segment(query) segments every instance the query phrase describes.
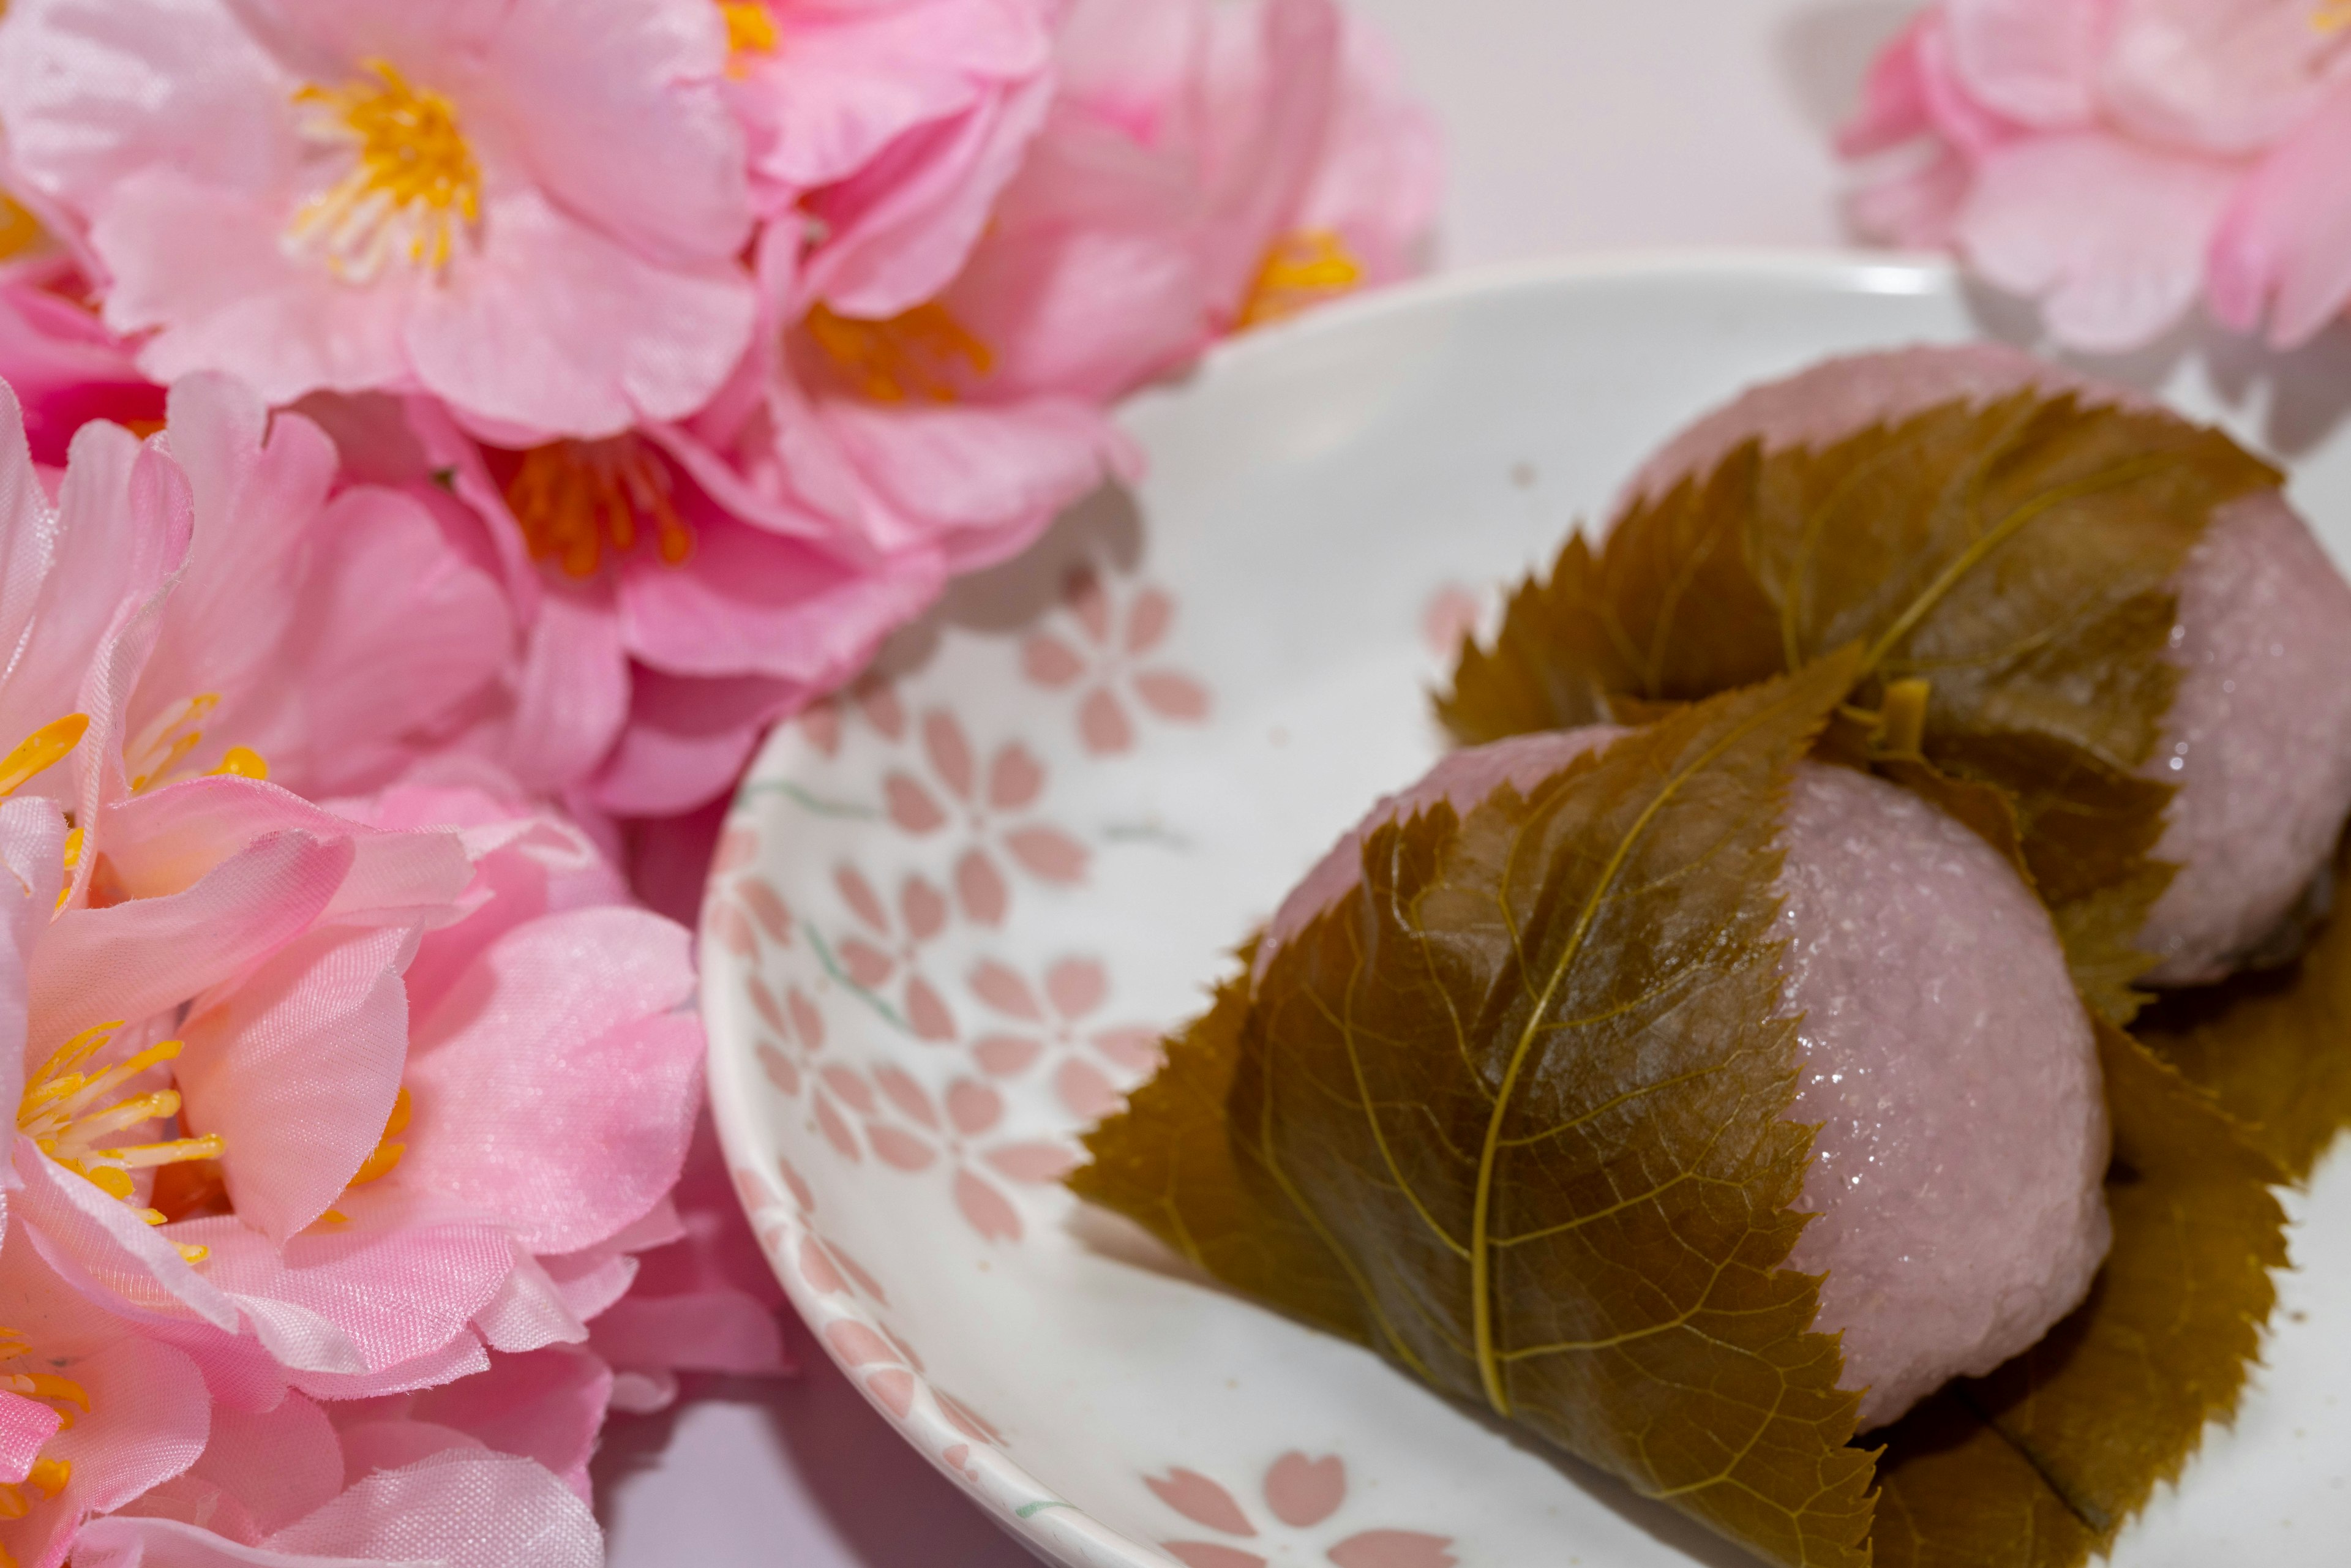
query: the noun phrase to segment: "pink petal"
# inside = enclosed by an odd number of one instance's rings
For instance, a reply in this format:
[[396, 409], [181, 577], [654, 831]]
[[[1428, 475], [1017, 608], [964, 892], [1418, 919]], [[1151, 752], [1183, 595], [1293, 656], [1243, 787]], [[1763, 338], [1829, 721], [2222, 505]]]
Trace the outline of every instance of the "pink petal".
[[1034, 994], [1017, 971], [993, 959], [981, 961], [973, 970], [967, 981], [974, 994], [988, 1006], [1010, 1017], [1029, 1021], [1041, 1021], [1043, 1015]]
[[910, 1119], [927, 1128], [935, 1130], [939, 1124], [937, 1113], [928, 1095], [910, 1074], [896, 1067], [885, 1065], [875, 1070], [874, 1080], [885, 1097]]
[[61, 1561], [73, 1527], [86, 1511], [120, 1508], [196, 1461], [205, 1444], [209, 1404], [202, 1375], [191, 1357], [167, 1345], [128, 1335], [81, 1358], [68, 1373], [89, 1396], [92, 1410], [44, 1446], [43, 1456], [72, 1467], [65, 1489], [54, 1502], [44, 1507], [33, 1492], [34, 1514], [10, 1530], [11, 1541], [27, 1563]]
[[830, 1101], [820, 1096], [814, 1099], [814, 1115], [821, 1134], [838, 1153], [854, 1164], [862, 1159], [862, 1152], [849, 1126], [832, 1107]]
[[1086, 847], [1060, 830], [1045, 827], [1029, 827], [1006, 833], [1004, 842], [1017, 862], [1037, 876], [1052, 883], [1067, 884], [1082, 881], [1091, 857]]
[[1110, 611], [1107, 598], [1097, 574], [1092, 567], [1080, 567], [1071, 571], [1064, 582], [1063, 601], [1077, 617], [1091, 641], [1099, 645], [1108, 645], [1110, 627]]
[[1081, 705], [1078, 716], [1079, 735], [1087, 750], [1097, 756], [1113, 755], [1129, 749], [1134, 741], [1132, 725], [1116, 696], [1107, 688], [1098, 687], [1088, 693]]
[[796, 986], [787, 992], [787, 1003], [794, 1025], [802, 1042], [812, 1051], [821, 1049], [826, 1040], [826, 1030], [822, 1013]]
[[647, 256], [689, 260], [730, 258], [748, 239], [751, 221], [742, 137], [717, 87], [726, 46], [718, 16], [692, 7], [650, 8], [625, 0], [516, 0], [495, 32], [484, 69], [498, 85], [505, 122], [513, 128], [532, 176], [561, 204]]
[[1004, 1103], [1001, 1095], [991, 1087], [968, 1080], [958, 1079], [950, 1085], [946, 1097], [948, 1118], [959, 1133], [968, 1137], [984, 1133], [998, 1124], [1004, 1113]]
[[884, 679], [862, 683], [852, 692], [862, 712], [878, 733], [893, 741], [903, 737], [906, 721], [904, 710], [893, 685]]
[[1043, 1050], [1043, 1042], [1034, 1039], [1000, 1034], [986, 1036], [973, 1044], [974, 1061], [984, 1072], [1001, 1077], [1018, 1074], [1032, 1063]]
[[2272, 343], [2283, 348], [2302, 344], [2341, 312], [2351, 295], [2351, 204], [2326, 176], [2351, 144], [2351, 89], [2338, 88], [2306, 121], [2271, 151], [2231, 202], [2212, 244], [2209, 297], [2214, 315], [2238, 329], [2251, 329], [2267, 310]]
[[380, 1142], [401, 1085], [409, 1043], [409, 1011], [402, 977], [415, 940], [410, 930], [326, 927], [292, 942], [180, 1030], [187, 1047], [174, 1070], [192, 1125], [223, 1136], [230, 1147], [222, 1163], [239, 1218], [280, 1245], [329, 1209]]
[[1150, 1071], [1158, 1065], [1162, 1054], [1161, 1039], [1155, 1031], [1142, 1028], [1124, 1028], [1105, 1030], [1090, 1037], [1090, 1043], [1111, 1061], [1135, 1072]]
[[736, 885], [736, 894], [769, 938], [780, 945], [789, 946], [792, 939], [792, 915], [789, 906], [770, 883], [755, 878], [743, 880]]
[[1021, 657], [1023, 673], [1035, 684], [1050, 689], [1061, 689], [1076, 681], [1087, 668], [1085, 660], [1066, 643], [1050, 633], [1031, 634], [1023, 644]]
[[1451, 1544], [1450, 1538], [1395, 1530], [1376, 1530], [1350, 1536], [1331, 1548], [1326, 1555], [1339, 1568], [1455, 1568], [1457, 1559], [1447, 1550]]
[[862, 938], [854, 936], [842, 939], [838, 951], [853, 983], [871, 989], [886, 981], [894, 969], [894, 959]]
[[1970, 92], [1996, 112], [2041, 130], [2068, 130], [2086, 127], [2098, 114], [2096, 80], [2106, 46], [2112, 10], [2110, 0], [1969, 0], [1946, 9], [1953, 61]]
[[750, 1005], [764, 1024], [787, 1039], [792, 1038], [792, 1029], [783, 1021], [783, 1009], [776, 1005], [776, 993], [767, 988], [767, 981], [757, 976], [750, 976], [742, 988], [750, 993]]
[[918, 975], [909, 978], [906, 994], [908, 1021], [917, 1038], [935, 1042], [951, 1041], [956, 1038], [956, 1027], [954, 1017], [935, 990]]
[[1008, 891], [1000, 873], [984, 851], [976, 848], [967, 852], [957, 862], [955, 875], [957, 894], [967, 916], [977, 924], [992, 926], [1000, 925], [1008, 909]]
[[935, 936], [946, 925], [949, 912], [944, 895], [921, 876], [910, 876], [902, 887], [901, 911], [907, 931], [915, 943], [925, 942]]
[[798, 1097], [800, 1086], [799, 1071], [784, 1054], [768, 1042], [761, 1040], [756, 1051], [763, 1074], [777, 1090], [789, 1097]]
[[880, 900], [864, 876], [852, 866], [842, 865], [835, 873], [836, 886], [857, 918], [875, 933], [886, 936], [890, 931], [889, 921]]
[[1313, 1458], [1294, 1448], [1279, 1457], [1265, 1477], [1264, 1494], [1269, 1506], [1278, 1519], [1292, 1528], [1307, 1528], [1320, 1523], [1335, 1512], [1346, 1498], [1347, 1485], [1343, 1462], [1334, 1454]]
[[911, 1412], [916, 1382], [912, 1374], [902, 1369], [888, 1369], [871, 1375], [865, 1384], [879, 1403], [895, 1417], [904, 1421]]
[[746, 868], [757, 859], [759, 849], [759, 836], [757, 830], [746, 824], [737, 824], [725, 830], [712, 858], [710, 872], [713, 876], [729, 874]]
[[1193, 678], [1177, 672], [1163, 670], [1144, 670], [1134, 675], [1134, 685], [1144, 705], [1163, 717], [1180, 722], [1199, 722], [1207, 717], [1211, 699], [1206, 687]]
[[214, 1405], [204, 1453], [189, 1473], [218, 1488], [239, 1503], [256, 1528], [265, 1532], [278, 1529], [331, 1501], [342, 1490], [345, 1479], [342, 1451], [333, 1426], [320, 1406], [300, 1394], [289, 1394], [273, 1412], [247, 1414], [225, 1402]]
[[2001, 287], [2041, 297], [2050, 330], [2069, 346], [2097, 351], [2120, 351], [2142, 346], [2175, 323], [2198, 295], [2210, 243], [2239, 176], [2235, 167], [2217, 161], [2144, 148], [2099, 131], [2035, 138], [2009, 144], [1986, 158], [1960, 226], [1960, 242], [1983, 275]]
[[1190, 1568], [1267, 1568], [1267, 1559], [1254, 1553], [1217, 1544], [1181, 1541], [1166, 1541], [1160, 1543], [1162, 1549]]
[[646, 1212], [668, 1189], [683, 1165], [699, 1092], [703, 1034], [698, 1019], [674, 1011], [693, 992], [687, 934], [673, 923], [632, 908], [595, 908], [548, 915], [501, 936], [414, 1030], [406, 1082], [416, 1105], [402, 1174], [406, 1181], [460, 1196], [505, 1218], [536, 1252], [567, 1252], [592, 1244]]
[[988, 804], [998, 811], [1013, 811], [1027, 808], [1040, 795], [1045, 782], [1045, 770], [1028, 749], [1017, 741], [1001, 747], [993, 762], [989, 774]]
[[587, 1484], [586, 1467], [603, 1425], [612, 1378], [611, 1369], [596, 1354], [570, 1346], [556, 1346], [526, 1354], [494, 1356], [489, 1372], [417, 1394], [411, 1403], [411, 1416], [461, 1431], [498, 1452], [531, 1459], [567, 1482], [584, 1500]]
[[1130, 605], [1124, 641], [1125, 651], [1131, 654], [1142, 654], [1155, 647], [1164, 640], [1172, 622], [1174, 612], [1174, 601], [1165, 592], [1156, 588], [1146, 588], [1140, 592]]
[[897, 1169], [909, 1172], [920, 1171], [930, 1166], [936, 1157], [936, 1152], [925, 1142], [897, 1128], [883, 1124], [868, 1124], [865, 1132], [878, 1158]]
[[872, 1088], [854, 1069], [836, 1063], [823, 1068], [820, 1075], [827, 1088], [862, 1116], [872, 1116], [876, 1111], [878, 1103]]
[[1100, 962], [1090, 958], [1073, 957], [1058, 960], [1048, 971], [1045, 981], [1046, 990], [1057, 1013], [1065, 1020], [1074, 1021], [1097, 1009], [1107, 997], [1109, 982], [1107, 975]]
[[917, 835], [931, 833], [946, 821], [946, 814], [927, 790], [905, 774], [893, 772], [884, 779], [884, 792], [891, 819], [904, 831]]
[[848, 1294], [847, 1283], [815, 1238], [803, 1238], [798, 1255], [800, 1271], [809, 1287], [820, 1294]]
[[829, 758], [838, 757], [841, 741], [841, 711], [836, 699], [828, 699], [804, 710], [798, 721], [802, 731], [819, 752]]
[[734, 904], [716, 902], [711, 905], [707, 918], [707, 928], [724, 948], [745, 959], [755, 957], [758, 951], [757, 938], [747, 919]]
[[1062, 1145], [1048, 1143], [1025, 1143], [999, 1146], [984, 1155], [985, 1164], [1013, 1181], [1032, 1184], [1050, 1184], [1057, 1181], [1080, 1163], [1078, 1155]]
[[1100, 1070], [1079, 1059], [1066, 1061], [1054, 1073], [1054, 1087], [1062, 1102], [1075, 1116], [1089, 1122], [1098, 1120], [1118, 1109], [1123, 1100], [1116, 1088]]
[[815, 1205], [813, 1196], [805, 1180], [789, 1162], [778, 1156], [777, 1163], [779, 1176], [803, 1214], [814, 1208]]
[[453, 1449], [361, 1480], [329, 1504], [261, 1542], [266, 1551], [326, 1558], [439, 1560], [448, 1568], [496, 1568], [528, 1562], [535, 1568], [602, 1568], [602, 1538], [589, 1506], [548, 1470], [527, 1458]]
[[1019, 1240], [1024, 1230], [1017, 1211], [998, 1190], [967, 1171], [957, 1170], [954, 1188], [957, 1209], [975, 1232], [987, 1240]]
[[902, 1359], [889, 1343], [871, 1328], [852, 1319], [841, 1319], [826, 1325], [822, 1334], [842, 1365], [853, 1368], [877, 1364], [896, 1364]]
[[1196, 1471], [1174, 1468], [1163, 1478], [1144, 1478], [1146, 1486], [1169, 1507], [1195, 1522], [1233, 1535], [1247, 1537], [1257, 1533], [1240, 1506], [1220, 1484]]
[[952, 713], [935, 710], [924, 717], [922, 731], [925, 750], [935, 771], [954, 795], [968, 802], [974, 796], [975, 767], [972, 748], [961, 725]]
[[749, 278], [729, 257], [711, 256], [666, 266], [651, 260], [563, 212], [535, 189], [516, 187], [489, 198], [482, 232], [490, 237], [481, 253], [415, 297], [402, 334], [408, 364], [426, 390], [475, 414], [549, 434], [589, 437], [618, 434], [639, 421], [684, 420], [705, 402], [726, 380], [751, 337], [757, 308]]

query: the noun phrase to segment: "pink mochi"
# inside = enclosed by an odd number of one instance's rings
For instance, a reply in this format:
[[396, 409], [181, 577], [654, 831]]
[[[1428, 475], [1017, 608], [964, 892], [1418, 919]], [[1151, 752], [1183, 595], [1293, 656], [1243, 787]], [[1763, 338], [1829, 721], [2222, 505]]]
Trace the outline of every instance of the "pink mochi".
[[[2141, 946], [2160, 960], [2148, 980], [2165, 986], [2216, 980], [2258, 950], [2294, 909], [2332, 851], [2351, 802], [2351, 588], [2283, 497], [2265, 493], [2221, 507], [2178, 578], [2179, 610], [2170, 654], [2183, 674], [2162, 739], [2143, 771], [2179, 787], [2157, 854], [2180, 868], [2141, 933]], [[1914, 348], [1827, 361], [1786, 379], [1752, 388], [1684, 430], [1651, 458], [1627, 489], [1626, 501], [1662, 494], [1683, 476], [1708, 470], [1743, 441], [1760, 437], [1767, 449], [1831, 443], [1876, 423], [1897, 421], [1958, 397], [1985, 402], [2030, 385], [2124, 406], [2152, 406], [2140, 392], [2079, 375], [2001, 345]]]
[[[1861, 1428], [1888, 1423], [1953, 1376], [1982, 1375], [2032, 1344], [2083, 1300], [2111, 1239], [2102, 1187], [2110, 1138], [2094, 1038], [2045, 911], [2004, 860], [1967, 830], [1914, 795], [1851, 769], [1805, 763], [1792, 780], [1782, 836], [1782, 1006], [1800, 1017], [1800, 1084], [1790, 1119], [1818, 1126], [1801, 1206], [1813, 1214], [1788, 1266], [1824, 1276], [1814, 1328], [1843, 1334], [1843, 1386], [1862, 1391]], [[1519, 737], [1451, 755], [1416, 786], [1384, 800], [1301, 883], [1270, 923], [1259, 966], [1360, 881], [1362, 842], [1378, 825], [1445, 800], [1465, 811], [1506, 780], [1525, 789], [1623, 731], [1597, 727]]]

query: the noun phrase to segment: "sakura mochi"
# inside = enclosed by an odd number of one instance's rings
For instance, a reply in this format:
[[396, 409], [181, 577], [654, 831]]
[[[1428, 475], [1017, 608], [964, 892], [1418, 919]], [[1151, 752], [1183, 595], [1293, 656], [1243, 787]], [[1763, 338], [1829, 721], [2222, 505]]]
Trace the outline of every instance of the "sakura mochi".
[[[2156, 855], [2179, 869], [2142, 929], [2139, 946], [2161, 961], [2147, 978], [2169, 986], [2215, 980], [2262, 952], [2306, 896], [2351, 809], [2351, 590], [2301, 517], [2273, 490], [2220, 507], [2176, 581], [2178, 615], [2168, 655], [2181, 674], [2161, 741], [2142, 767], [2146, 775], [2178, 786]], [[1827, 361], [1786, 379], [1753, 388], [1683, 430], [1651, 459], [1628, 487], [1628, 499], [1661, 495], [1686, 476], [1705, 473], [1742, 443], [1758, 438], [1767, 450], [1821, 444], [1959, 399], [1984, 403], [2027, 388], [2077, 394], [2088, 402], [2145, 406], [2139, 392], [2072, 373], [1998, 344], [1923, 347]]]
[[[1813, 1215], [1787, 1266], [1824, 1277], [1814, 1329], [1843, 1333], [1844, 1387], [1861, 1391], [1861, 1428], [1888, 1423], [1952, 1377], [1984, 1374], [2032, 1344], [2082, 1301], [2110, 1242], [2102, 1188], [2110, 1135], [2093, 1033], [2045, 912], [2007, 862], [1974, 834], [1917, 796], [1853, 769], [1806, 762], [1796, 768], [1781, 822], [1782, 1009], [1799, 1025], [1799, 1089], [1789, 1119], [1818, 1127], [1799, 1207]], [[1506, 782], [1524, 791], [1624, 731], [1596, 727], [1529, 735], [1452, 754], [1416, 785], [1384, 799], [1319, 862], [1279, 909], [1259, 948], [1259, 976], [1276, 951], [1361, 881], [1363, 846], [1379, 826], [1445, 800], [1465, 813]]]

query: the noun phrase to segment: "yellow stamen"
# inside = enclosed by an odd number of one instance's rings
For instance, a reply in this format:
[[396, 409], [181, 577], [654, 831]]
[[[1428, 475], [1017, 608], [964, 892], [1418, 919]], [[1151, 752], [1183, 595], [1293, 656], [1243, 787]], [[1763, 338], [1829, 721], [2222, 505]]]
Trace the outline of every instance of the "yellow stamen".
[[719, 9], [726, 24], [730, 51], [762, 53], [772, 52], [778, 44], [778, 30], [773, 16], [760, 0], [717, 0]]
[[202, 693], [167, 707], [152, 720], [125, 749], [125, 766], [131, 770], [131, 787], [133, 794], [173, 781], [173, 772], [201, 744], [204, 735], [201, 725], [222, 702], [218, 693]]
[[1363, 265], [1348, 250], [1342, 235], [1331, 230], [1311, 230], [1286, 235], [1269, 249], [1237, 323], [1244, 329], [1279, 320], [1353, 290], [1364, 279]]
[[298, 208], [287, 232], [287, 244], [298, 251], [319, 251], [335, 275], [359, 284], [373, 279], [387, 261], [402, 255], [410, 266], [437, 271], [452, 259], [456, 235], [480, 219], [482, 173], [458, 123], [455, 105], [440, 93], [413, 87], [392, 63], [377, 57], [361, 63], [365, 75], [337, 89], [308, 85], [293, 95], [296, 103], [308, 111], [302, 133], [311, 141], [353, 149], [352, 165], [339, 182]]
[[2313, 29], [2322, 34], [2333, 33], [2351, 25], [2351, 0], [2320, 0], [2308, 19]]
[[250, 748], [240, 746], [232, 746], [225, 752], [222, 762], [211, 771], [210, 776], [233, 776], [265, 780], [268, 778], [268, 765], [262, 756]]
[[[8, 1364], [32, 1355], [33, 1348], [19, 1331], [0, 1327], [0, 1389], [49, 1404], [59, 1416], [59, 1430], [69, 1429], [75, 1423], [76, 1408], [86, 1414], [92, 1406], [88, 1393], [81, 1384], [55, 1373], [17, 1371]], [[23, 1483], [0, 1484], [0, 1521], [24, 1518], [31, 1505], [25, 1488], [36, 1489], [44, 1498], [56, 1498], [70, 1481], [73, 1468], [68, 1460], [36, 1456]], [[0, 1553], [0, 1565], [14, 1562]]]
[[965, 373], [957, 362], [982, 379], [993, 371], [995, 357], [987, 344], [968, 330], [946, 308], [934, 300], [883, 321], [841, 317], [821, 304], [811, 308], [804, 323], [810, 340], [847, 375], [854, 390], [876, 402], [902, 402], [914, 397], [947, 404], [958, 400], [957, 382]]
[[405, 1144], [393, 1140], [410, 1124], [413, 1104], [404, 1085], [398, 1090], [394, 1104], [379, 1144], [352, 1177], [350, 1186], [357, 1186], [378, 1179], [396, 1167], [404, 1153]]
[[47, 237], [45, 229], [30, 212], [14, 199], [0, 193], [0, 258], [12, 258], [31, 251], [43, 245]]
[[[177, 1089], [160, 1088], [115, 1098], [115, 1092], [152, 1069], [178, 1058], [184, 1047], [178, 1040], [164, 1040], [95, 1072], [78, 1071], [110, 1043], [123, 1022], [115, 1019], [83, 1030], [62, 1044], [31, 1077], [19, 1101], [16, 1127], [57, 1163], [120, 1201], [135, 1202], [135, 1172], [220, 1158], [225, 1141], [217, 1134], [180, 1136], [123, 1145], [101, 1145], [107, 1135], [146, 1124], [176, 1118], [183, 1102]], [[162, 1225], [172, 1218], [156, 1207], [134, 1209], [148, 1224]]]
[[635, 547], [643, 528], [650, 525], [659, 559], [676, 566], [691, 556], [695, 536], [674, 508], [669, 471], [653, 450], [632, 434], [596, 440], [564, 440], [528, 450], [506, 486], [506, 497], [534, 559], [553, 560], [568, 576], [585, 579], [598, 572], [606, 549], [622, 554]]
[[20, 787], [71, 753], [79, 742], [89, 723], [87, 716], [77, 712], [53, 721], [32, 733], [0, 760], [0, 796], [12, 795]]

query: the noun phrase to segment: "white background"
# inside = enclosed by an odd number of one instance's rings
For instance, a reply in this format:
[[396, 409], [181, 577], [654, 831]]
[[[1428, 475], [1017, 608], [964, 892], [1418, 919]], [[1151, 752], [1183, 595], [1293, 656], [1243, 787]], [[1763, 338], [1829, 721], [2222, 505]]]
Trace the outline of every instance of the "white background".
[[[1913, 8], [1912, 0], [1351, 0], [1395, 39], [1413, 85], [1435, 108], [1448, 137], [1449, 193], [1440, 239], [1441, 265], [1454, 268], [1541, 256], [1697, 245], [1824, 246], [1842, 242], [1839, 172], [1827, 148], [1829, 129], [1851, 106], [1865, 61]], [[897, 1437], [803, 1334], [794, 1334], [804, 1375], [780, 1385], [703, 1381], [682, 1407], [657, 1417], [616, 1416], [594, 1467], [612, 1568], [1034, 1568], [1029, 1559]]]

